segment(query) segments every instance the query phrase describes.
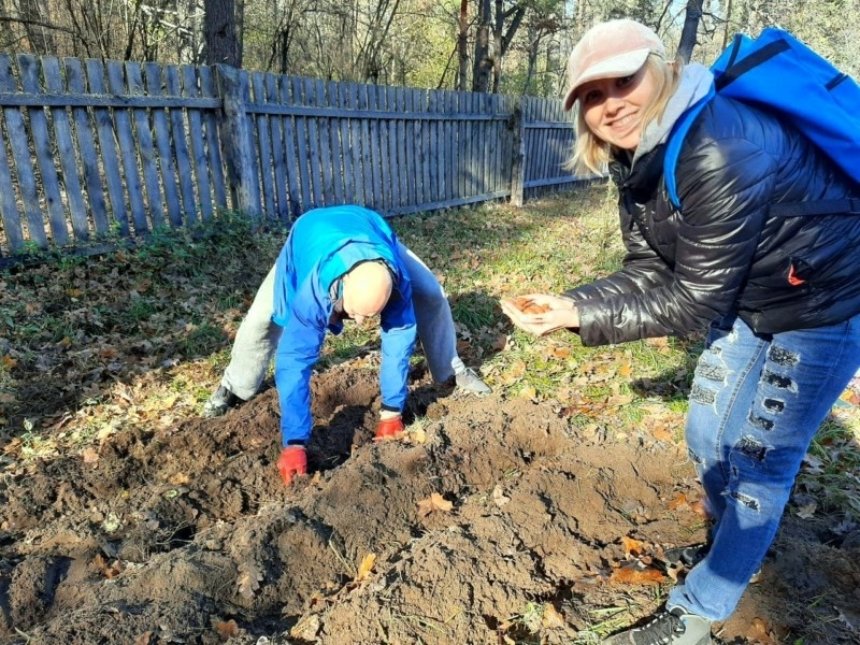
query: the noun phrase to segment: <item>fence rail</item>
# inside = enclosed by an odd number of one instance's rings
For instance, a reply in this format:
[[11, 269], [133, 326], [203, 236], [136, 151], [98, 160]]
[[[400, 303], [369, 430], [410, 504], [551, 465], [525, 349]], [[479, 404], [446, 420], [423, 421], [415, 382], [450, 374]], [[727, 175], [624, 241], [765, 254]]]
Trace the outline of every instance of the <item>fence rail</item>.
[[0, 54], [0, 261], [34, 247], [95, 244], [113, 236], [138, 238], [157, 228], [186, 226], [211, 218], [220, 209], [238, 209], [250, 215], [288, 222], [311, 207], [348, 203], [364, 204], [386, 215], [400, 215], [508, 197], [520, 205], [531, 193], [549, 186], [562, 186], [578, 180], [561, 167], [572, 146], [573, 130], [558, 100], [375, 86], [237, 70], [226, 66], [184, 66]]

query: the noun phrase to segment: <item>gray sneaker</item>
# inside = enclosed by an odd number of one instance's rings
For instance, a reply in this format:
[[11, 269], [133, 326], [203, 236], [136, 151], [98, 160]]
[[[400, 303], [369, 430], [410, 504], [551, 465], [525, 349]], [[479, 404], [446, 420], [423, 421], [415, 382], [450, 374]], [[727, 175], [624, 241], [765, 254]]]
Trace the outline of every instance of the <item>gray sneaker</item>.
[[683, 609], [677, 607], [669, 611], [664, 611], [658, 614], [644, 626], [627, 630], [609, 638], [603, 642], [608, 645], [710, 645], [711, 641], [710, 630], [711, 622], [699, 616], [685, 613]]
[[226, 386], [221, 385], [217, 389], [206, 402], [203, 407], [203, 416], [209, 418], [218, 417], [223, 415], [231, 408], [239, 405], [245, 401], [234, 395]]
[[484, 383], [475, 371], [469, 368], [465, 368], [464, 370], [455, 374], [455, 380], [457, 388], [463, 391], [481, 396], [491, 393], [491, 389]]

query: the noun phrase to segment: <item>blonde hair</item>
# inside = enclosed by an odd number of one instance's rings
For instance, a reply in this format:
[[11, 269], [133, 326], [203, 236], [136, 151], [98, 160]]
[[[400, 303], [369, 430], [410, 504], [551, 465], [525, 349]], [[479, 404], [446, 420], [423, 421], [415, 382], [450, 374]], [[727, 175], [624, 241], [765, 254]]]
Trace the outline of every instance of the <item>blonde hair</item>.
[[[574, 114], [576, 137], [571, 158], [565, 164], [565, 168], [576, 173], [604, 174], [613, 151], [612, 146], [595, 136], [586, 124], [580, 102], [576, 102]], [[650, 74], [657, 88], [654, 100], [644, 111], [642, 125], [642, 131], [656, 118], [659, 122], [669, 100], [677, 89], [683, 68], [683, 62], [679, 59], [669, 63], [658, 54], [650, 53], [644, 64], [646, 74]]]

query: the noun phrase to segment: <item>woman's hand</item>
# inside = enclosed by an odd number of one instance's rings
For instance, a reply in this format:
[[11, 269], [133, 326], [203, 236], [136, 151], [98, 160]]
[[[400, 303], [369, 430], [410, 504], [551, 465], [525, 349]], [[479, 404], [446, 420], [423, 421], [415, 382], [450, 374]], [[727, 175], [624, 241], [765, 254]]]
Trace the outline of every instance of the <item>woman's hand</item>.
[[572, 300], [547, 294], [529, 294], [524, 296], [501, 300], [501, 307], [503, 311], [518, 328], [537, 336], [542, 336], [564, 328], [579, 328], [579, 315]]

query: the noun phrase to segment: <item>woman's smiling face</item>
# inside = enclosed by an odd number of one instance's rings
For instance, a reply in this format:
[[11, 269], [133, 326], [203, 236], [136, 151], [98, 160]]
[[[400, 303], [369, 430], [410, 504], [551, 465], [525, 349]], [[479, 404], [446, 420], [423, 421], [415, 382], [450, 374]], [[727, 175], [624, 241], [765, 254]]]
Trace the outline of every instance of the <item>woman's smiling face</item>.
[[609, 144], [625, 150], [635, 150], [640, 141], [643, 128], [643, 115], [654, 100], [657, 92], [657, 86], [648, 70], [648, 65], [643, 65], [635, 74], [621, 78], [598, 79], [582, 85], [577, 92], [586, 125], [596, 137]]

